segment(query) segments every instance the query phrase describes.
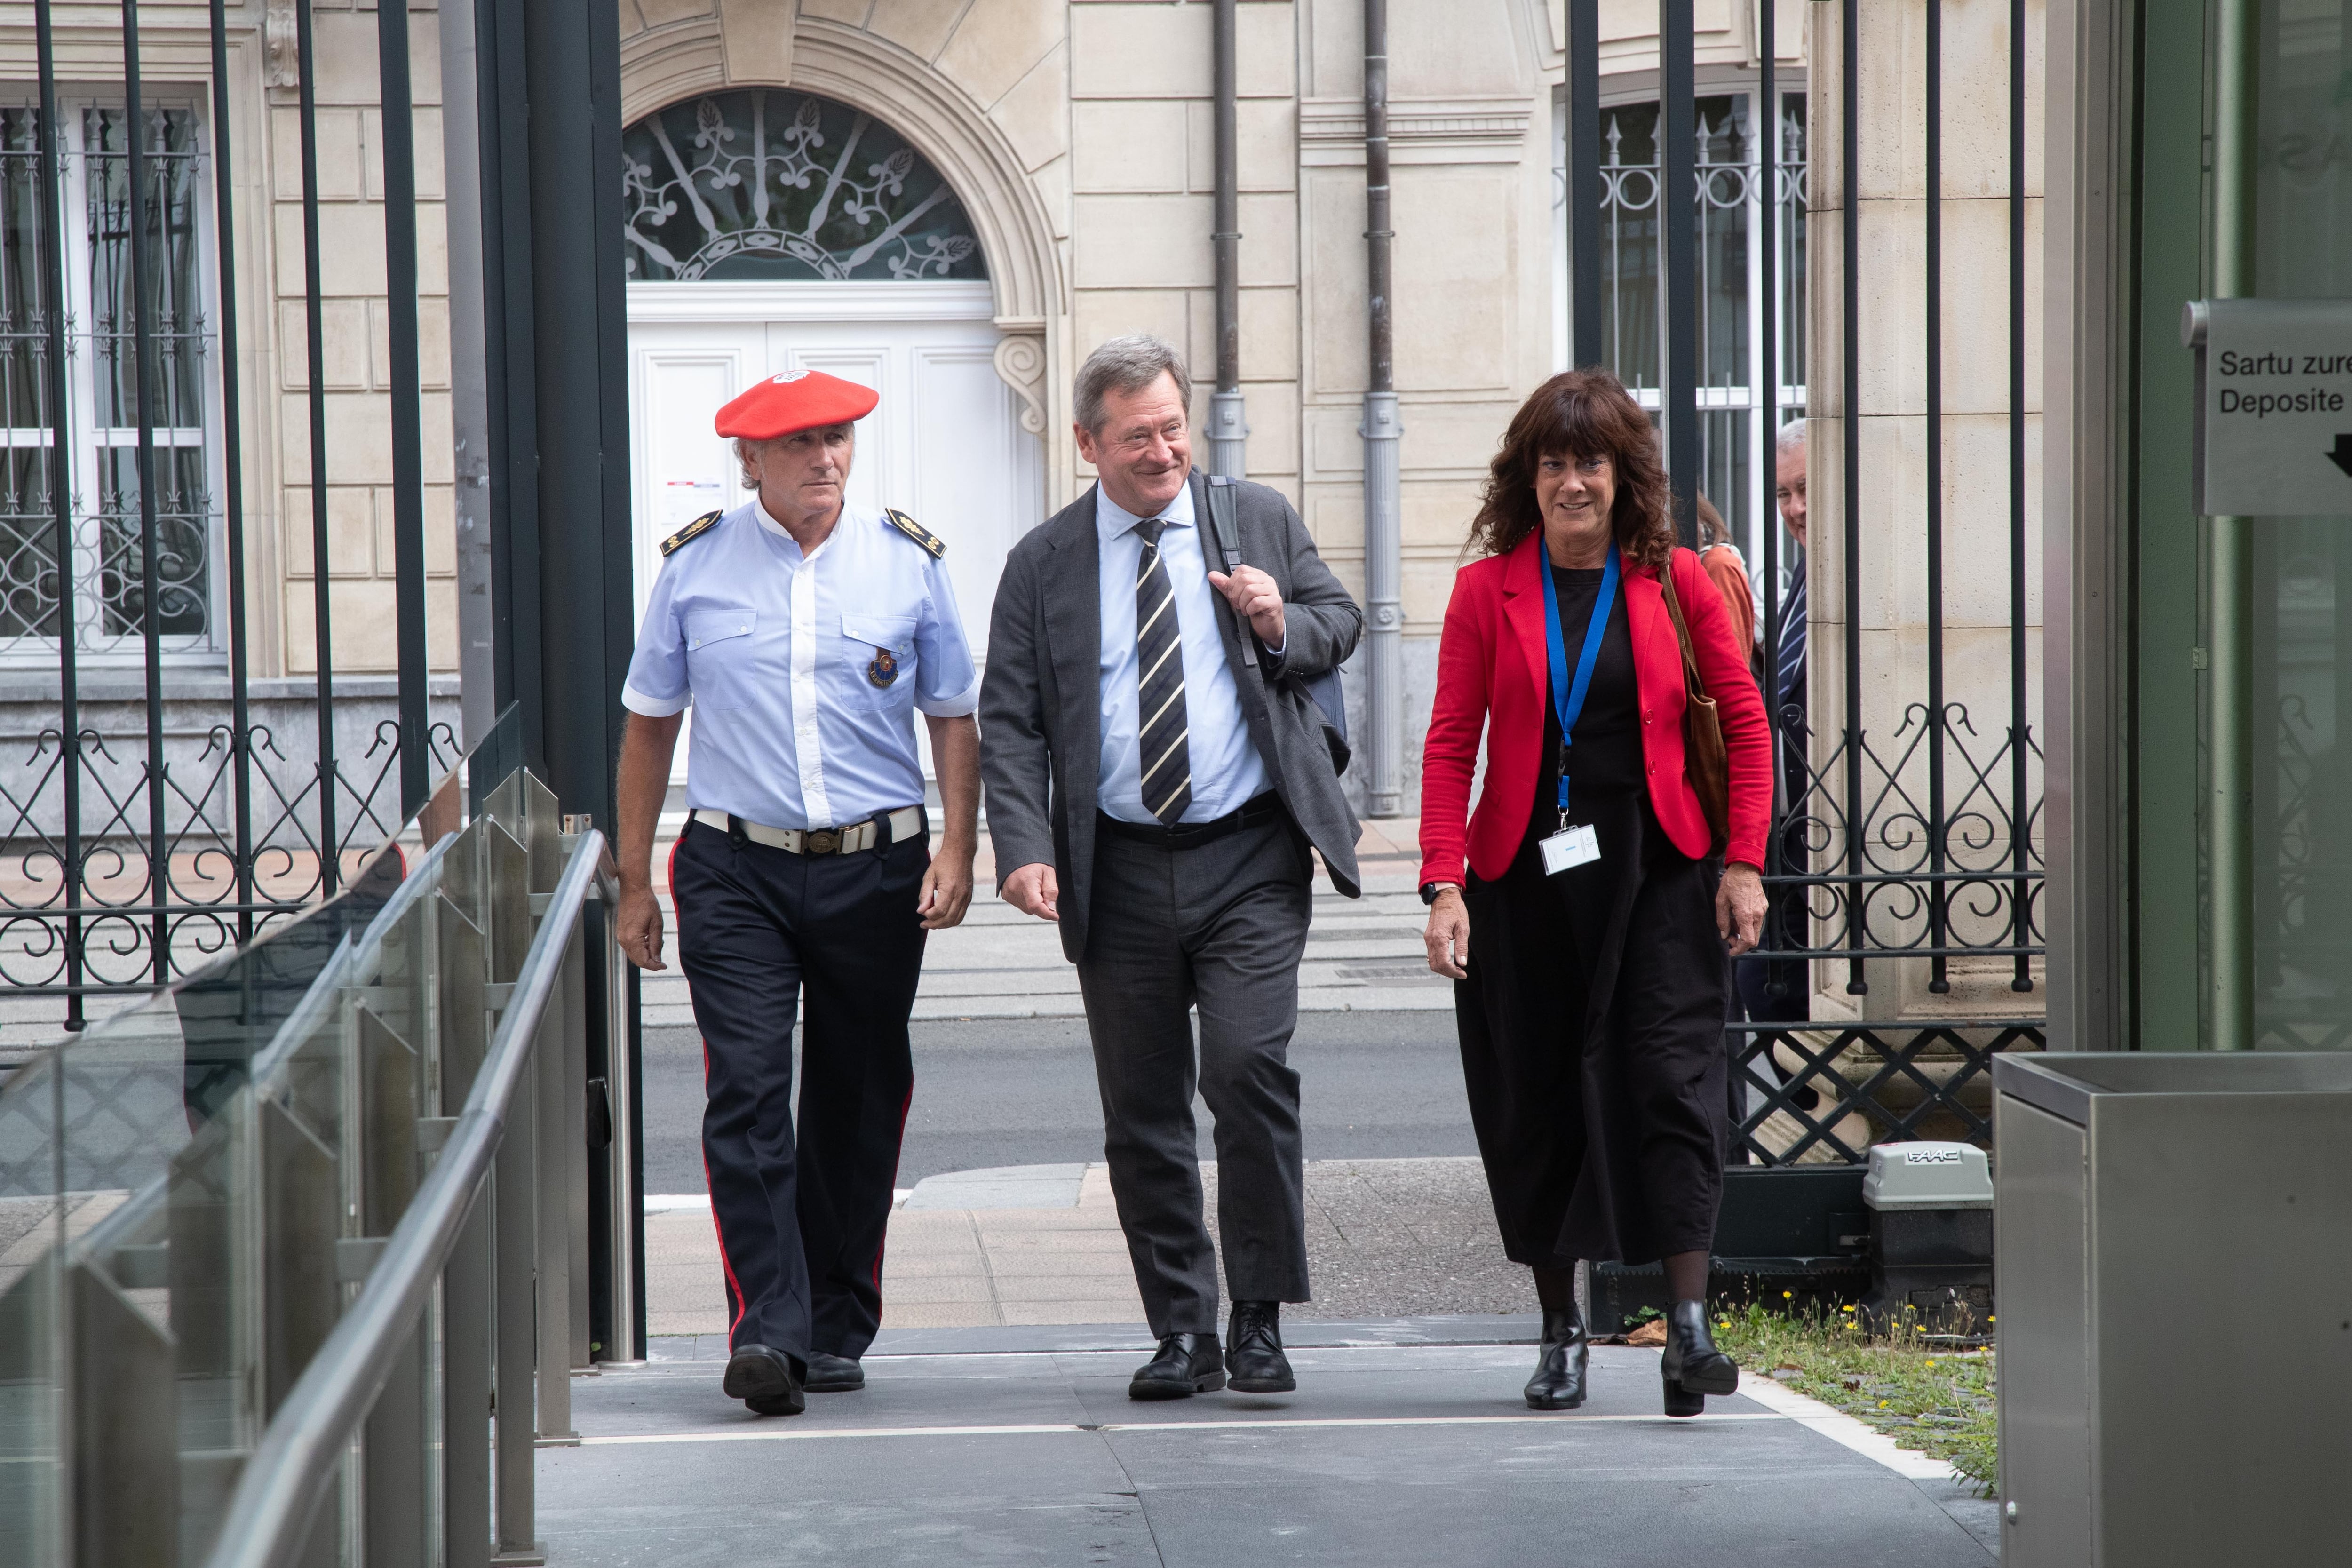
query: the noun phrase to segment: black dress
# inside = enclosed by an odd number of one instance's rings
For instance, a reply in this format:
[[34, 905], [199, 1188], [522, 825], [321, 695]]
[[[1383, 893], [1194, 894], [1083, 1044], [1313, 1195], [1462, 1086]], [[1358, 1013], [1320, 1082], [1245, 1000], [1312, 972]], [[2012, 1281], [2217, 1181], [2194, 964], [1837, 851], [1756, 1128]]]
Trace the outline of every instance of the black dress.
[[[1601, 858], [1556, 876], [1545, 875], [1538, 843], [1559, 829], [1559, 729], [1550, 698], [1528, 830], [1508, 871], [1492, 882], [1469, 873], [1464, 893], [1470, 921], [1468, 979], [1455, 984], [1457, 1024], [1472, 1115], [1507, 1255], [1522, 1265], [1561, 1268], [1579, 1258], [1647, 1263], [1667, 1254], [1711, 1248], [1727, 1144], [1725, 1023], [1728, 963], [1713, 910], [1719, 868], [1682, 855], [1660, 827], [1649, 800], [1638, 696], [1622, 592], [1615, 598], [1570, 757], [1571, 821], [1594, 826]], [[1589, 624], [1602, 573], [1554, 569], [1564, 645], [1573, 661]]]

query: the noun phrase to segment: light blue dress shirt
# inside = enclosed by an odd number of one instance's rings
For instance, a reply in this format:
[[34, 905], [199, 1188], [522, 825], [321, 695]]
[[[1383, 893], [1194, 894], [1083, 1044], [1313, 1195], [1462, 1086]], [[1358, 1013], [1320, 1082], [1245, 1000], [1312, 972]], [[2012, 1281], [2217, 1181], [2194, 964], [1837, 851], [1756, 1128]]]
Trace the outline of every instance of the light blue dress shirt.
[[[1268, 772], [1248, 731], [1215, 613], [1216, 589], [1206, 580], [1207, 566], [1194, 515], [1193, 489], [1189, 482], [1160, 515], [1167, 520], [1160, 548], [1171, 587], [1181, 632], [1192, 798], [1180, 821], [1196, 824], [1223, 816], [1270, 787]], [[1099, 809], [1117, 819], [1141, 824], [1158, 822], [1141, 800], [1136, 584], [1144, 544], [1135, 530], [1140, 519], [1119, 506], [1097, 485], [1097, 519], [1099, 543], [1101, 612]]]
[[978, 677], [944, 564], [876, 513], [849, 506], [828, 538], [807, 555], [754, 498], [664, 560], [640, 631], [622, 700], [628, 710], [661, 718], [691, 707], [687, 805], [726, 812], [769, 827], [798, 829], [846, 826], [924, 800], [912, 713], [961, 717], [977, 709]]

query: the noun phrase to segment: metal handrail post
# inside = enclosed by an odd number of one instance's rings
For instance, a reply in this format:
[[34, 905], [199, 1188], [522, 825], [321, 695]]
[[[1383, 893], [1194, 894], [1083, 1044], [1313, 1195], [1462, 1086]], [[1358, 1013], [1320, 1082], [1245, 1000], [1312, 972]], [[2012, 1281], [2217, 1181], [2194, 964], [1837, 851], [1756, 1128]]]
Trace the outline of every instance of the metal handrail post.
[[442, 1402], [440, 1411], [445, 1564], [449, 1568], [487, 1568], [490, 1557], [491, 1495], [490, 1409], [492, 1280], [490, 1199], [480, 1194], [462, 1230], [443, 1276]]
[[492, 1561], [508, 1568], [527, 1568], [546, 1562], [535, 1528], [536, 1286], [537, 1235], [536, 1149], [541, 1059], [551, 1034], [544, 1019], [537, 1031], [531, 1062], [519, 1089], [493, 1171], [495, 1368], [495, 1530]]
[[618, 880], [599, 878], [599, 907], [592, 911], [594, 939], [599, 943], [604, 980], [602, 1005], [606, 1083], [612, 1127], [607, 1161], [611, 1340], [602, 1347], [601, 1361], [635, 1362], [641, 1335], [637, 1307], [638, 1234], [642, 1222], [642, 1200], [636, 1184], [636, 1073], [630, 1054], [626, 962], [617, 944]]
[[567, 1148], [580, 1124], [570, 1113], [567, 1088], [576, 1053], [566, 1045], [580, 1038], [583, 951], [576, 931], [566, 950], [545, 1026], [553, 1032], [541, 1040], [536, 1079], [537, 1135], [535, 1140], [536, 1364], [545, 1373], [539, 1379], [536, 1436], [539, 1443], [575, 1443], [568, 1377], [556, 1371], [572, 1367], [572, 1230], [566, 1184], [571, 1173]]
[[[563, 1178], [560, 1192], [566, 1213], [565, 1279], [568, 1289], [566, 1364], [575, 1372], [593, 1372], [591, 1282], [590, 1160], [587, 1145], [587, 1036], [592, 1024], [587, 967], [587, 941], [592, 911], [584, 907], [566, 958], [565, 990], [567, 1026], [559, 1044], [563, 1105], [553, 1142], [563, 1157]], [[567, 819], [586, 828], [584, 816]]]

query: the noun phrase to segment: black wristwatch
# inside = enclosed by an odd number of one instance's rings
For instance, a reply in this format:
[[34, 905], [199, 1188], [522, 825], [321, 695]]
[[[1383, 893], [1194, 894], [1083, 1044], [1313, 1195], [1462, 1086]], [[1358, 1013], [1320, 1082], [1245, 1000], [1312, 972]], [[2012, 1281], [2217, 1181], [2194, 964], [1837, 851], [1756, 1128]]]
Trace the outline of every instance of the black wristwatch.
[[1433, 906], [1441, 889], [1450, 889], [1459, 891], [1458, 884], [1431, 881], [1423, 883], [1419, 886], [1419, 895], [1424, 906]]

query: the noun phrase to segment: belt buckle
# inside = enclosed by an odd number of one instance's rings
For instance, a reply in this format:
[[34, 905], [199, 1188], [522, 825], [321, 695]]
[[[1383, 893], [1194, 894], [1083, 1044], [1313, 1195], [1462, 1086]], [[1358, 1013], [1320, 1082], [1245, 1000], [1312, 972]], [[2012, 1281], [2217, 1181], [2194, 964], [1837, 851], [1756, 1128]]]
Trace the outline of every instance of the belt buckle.
[[839, 830], [830, 828], [810, 831], [805, 837], [804, 842], [806, 852], [814, 855], [830, 855], [835, 853], [840, 845], [841, 836]]

